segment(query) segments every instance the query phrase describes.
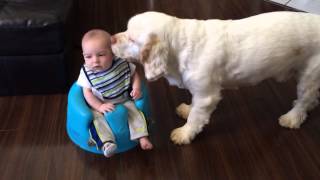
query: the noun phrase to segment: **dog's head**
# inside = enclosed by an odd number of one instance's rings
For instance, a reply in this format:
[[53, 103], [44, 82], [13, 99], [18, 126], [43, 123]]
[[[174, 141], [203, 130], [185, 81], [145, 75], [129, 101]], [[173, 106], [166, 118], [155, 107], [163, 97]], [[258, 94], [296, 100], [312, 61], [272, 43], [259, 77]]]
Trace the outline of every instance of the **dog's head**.
[[148, 80], [156, 80], [167, 73], [167, 69], [169, 50], [169, 46], [166, 38], [165, 38], [168, 28], [171, 17], [161, 13], [151, 12], [141, 14], [137, 15], [131, 18], [128, 23], [128, 27], [126, 31], [116, 34], [112, 38], [112, 47], [113, 53], [117, 56], [128, 60], [129, 61], [133, 61], [141, 63], [144, 67], [145, 75]]

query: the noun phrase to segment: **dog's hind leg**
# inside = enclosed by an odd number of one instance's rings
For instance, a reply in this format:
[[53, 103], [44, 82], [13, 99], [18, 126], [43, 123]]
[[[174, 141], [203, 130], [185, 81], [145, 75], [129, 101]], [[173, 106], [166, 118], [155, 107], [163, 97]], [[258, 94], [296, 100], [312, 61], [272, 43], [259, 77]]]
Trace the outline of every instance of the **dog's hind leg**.
[[300, 72], [300, 76], [298, 80], [297, 91], [297, 98], [294, 102], [294, 105], [292, 109], [287, 113], [283, 115], [279, 118], [279, 124], [284, 127], [291, 128], [299, 128], [300, 126], [305, 120], [307, 116], [307, 111], [308, 111], [314, 108], [318, 103], [319, 92], [320, 84], [320, 61], [318, 61], [318, 64], [314, 63], [309, 63], [313, 65], [309, 65], [303, 72]]

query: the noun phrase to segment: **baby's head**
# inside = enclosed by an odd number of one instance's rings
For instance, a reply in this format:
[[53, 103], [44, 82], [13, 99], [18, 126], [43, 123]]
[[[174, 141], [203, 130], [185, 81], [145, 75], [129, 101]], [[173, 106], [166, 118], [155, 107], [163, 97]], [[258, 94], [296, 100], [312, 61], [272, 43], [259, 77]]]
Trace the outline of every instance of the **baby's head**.
[[111, 48], [111, 37], [109, 33], [103, 30], [99, 29], [94, 29], [89, 31], [83, 36], [82, 41], [82, 47], [83, 55], [85, 62], [85, 64], [88, 68], [99, 71], [107, 69], [112, 65], [113, 54]]

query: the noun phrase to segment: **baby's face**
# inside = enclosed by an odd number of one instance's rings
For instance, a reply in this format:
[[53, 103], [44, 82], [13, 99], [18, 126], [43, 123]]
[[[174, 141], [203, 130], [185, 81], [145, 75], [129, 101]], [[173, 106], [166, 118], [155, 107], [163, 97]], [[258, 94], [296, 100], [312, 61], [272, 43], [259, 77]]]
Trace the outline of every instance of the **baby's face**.
[[83, 54], [84, 59], [87, 67], [93, 70], [99, 71], [107, 69], [111, 67], [112, 63], [113, 55], [110, 47], [105, 41], [96, 38], [97, 39], [91, 39], [87, 40], [82, 44]]

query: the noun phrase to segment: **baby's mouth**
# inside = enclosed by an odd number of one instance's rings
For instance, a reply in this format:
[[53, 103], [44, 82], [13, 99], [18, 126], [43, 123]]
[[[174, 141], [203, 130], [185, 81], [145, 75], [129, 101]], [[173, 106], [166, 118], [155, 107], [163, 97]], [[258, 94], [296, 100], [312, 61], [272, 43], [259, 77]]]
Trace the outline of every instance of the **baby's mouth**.
[[93, 70], [101, 70], [102, 67], [100, 66], [95, 66], [94, 65]]

